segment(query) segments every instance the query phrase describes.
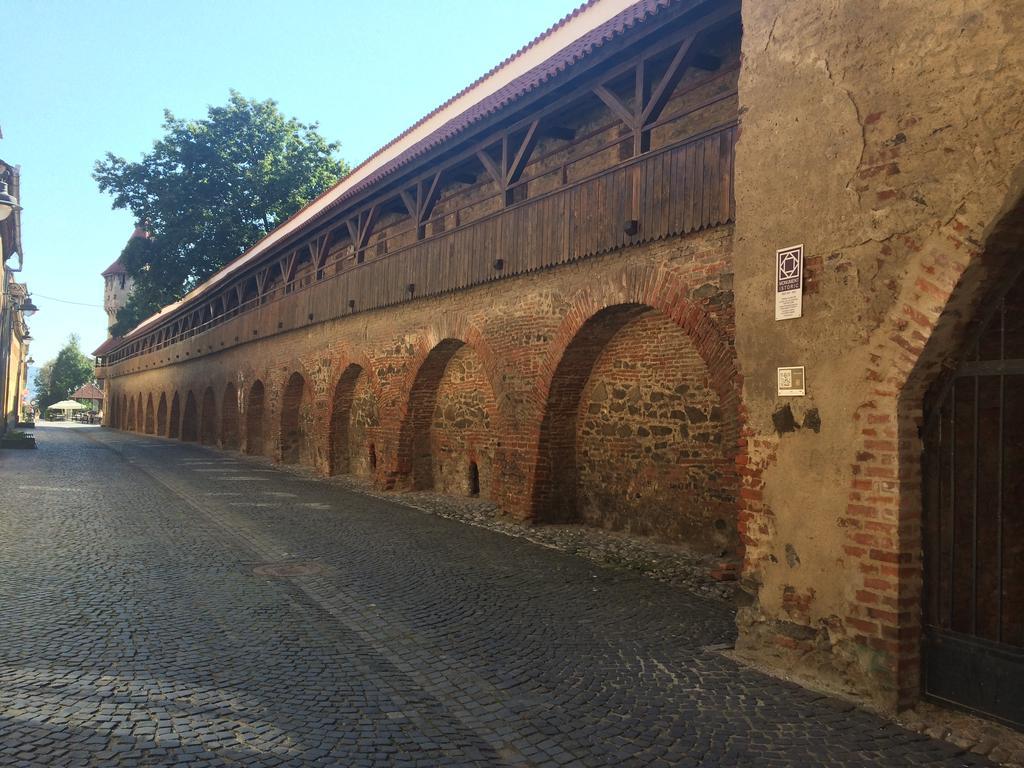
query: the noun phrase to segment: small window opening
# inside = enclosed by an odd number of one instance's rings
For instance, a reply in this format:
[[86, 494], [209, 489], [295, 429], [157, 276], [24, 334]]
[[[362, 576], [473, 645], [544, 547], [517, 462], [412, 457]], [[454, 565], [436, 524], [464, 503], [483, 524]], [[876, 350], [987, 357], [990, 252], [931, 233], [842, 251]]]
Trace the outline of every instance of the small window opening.
[[375, 449], [375, 445], [371, 443], [368, 450], [369, 456], [369, 464], [371, 470], [375, 470], [377, 465], [377, 457]]
[[469, 469], [469, 495], [473, 497], [479, 496], [480, 492], [480, 482], [478, 464], [475, 462], [470, 462]]

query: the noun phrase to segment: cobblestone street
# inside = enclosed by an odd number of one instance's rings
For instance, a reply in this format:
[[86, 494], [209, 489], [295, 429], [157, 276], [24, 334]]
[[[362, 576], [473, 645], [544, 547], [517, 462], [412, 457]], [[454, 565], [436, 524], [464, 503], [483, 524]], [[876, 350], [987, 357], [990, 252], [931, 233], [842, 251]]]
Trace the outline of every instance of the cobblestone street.
[[738, 666], [718, 652], [733, 641], [733, 617], [725, 605], [626, 571], [606, 569], [577, 557], [270, 467], [266, 462], [173, 441], [90, 427], [38, 427], [38, 451], [5, 451], [0, 457], [3, 620], [0, 624], [0, 765], [383, 766], [821, 766], [988, 765], [983, 759], [834, 700]]

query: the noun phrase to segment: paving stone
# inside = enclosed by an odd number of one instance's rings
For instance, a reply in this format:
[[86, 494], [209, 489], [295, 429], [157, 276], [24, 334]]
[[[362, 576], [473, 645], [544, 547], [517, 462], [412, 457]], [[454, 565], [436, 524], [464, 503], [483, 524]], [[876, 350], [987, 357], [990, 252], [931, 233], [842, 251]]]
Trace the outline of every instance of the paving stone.
[[[406, 499], [434, 514], [340, 483], [322, 483], [244, 456], [231, 457], [239, 467], [260, 472], [261, 483], [229, 483], [200, 463], [224, 457], [200, 446], [85, 427], [37, 427], [38, 451], [0, 454], [0, 598], [0, 765], [161, 766], [704, 766], [989, 765], [979, 757], [738, 665], [709, 648], [731, 643], [735, 633], [727, 586], [708, 584], [704, 564], [670, 551], [660, 577], [644, 546], [580, 530], [511, 529], [485, 509], [470, 513], [437, 511], [438, 500]], [[284, 576], [256, 575], [254, 568], [275, 564], [316, 566]], [[644, 557], [644, 568], [623, 564]]]

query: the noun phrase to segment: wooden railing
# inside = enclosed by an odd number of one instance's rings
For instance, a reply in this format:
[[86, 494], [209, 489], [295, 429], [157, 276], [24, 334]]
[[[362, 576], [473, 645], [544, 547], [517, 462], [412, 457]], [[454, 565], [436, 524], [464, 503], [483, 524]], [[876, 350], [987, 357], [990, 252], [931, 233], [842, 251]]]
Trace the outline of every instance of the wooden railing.
[[[614, 167], [496, 211], [455, 228], [412, 243], [334, 274], [321, 274], [317, 279], [284, 285], [175, 336], [150, 343], [134, 342], [97, 361], [98, 367], [111, 366], [206, 334], [215, 326], [231, 325], [217, 342], [217, 349], [309, 324], [460, 289], [561, 264], [635, 244], [731, 222], [736, 212], [733, 191], [736, 124], [730, 123], [625, 161]], [[184, 349], [186, 355], [213, 351], [214, 345], [204, 338]], [[181, 352], [159, 359], [156, 364], [181, 360]]]

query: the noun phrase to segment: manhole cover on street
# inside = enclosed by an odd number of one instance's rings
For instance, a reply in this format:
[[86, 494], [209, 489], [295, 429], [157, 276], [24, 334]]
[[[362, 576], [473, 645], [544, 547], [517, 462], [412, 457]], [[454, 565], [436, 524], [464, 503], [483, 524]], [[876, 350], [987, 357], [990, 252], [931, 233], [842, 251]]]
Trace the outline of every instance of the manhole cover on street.
[[321, 566], [315, 563], [309, 562], [289, 562], [287, 563], [269, 563], [258, 565], [253, 568], [253, 574], [257, 576], [286, 577], [306, 576], [320, 574], [323, 570]]

